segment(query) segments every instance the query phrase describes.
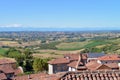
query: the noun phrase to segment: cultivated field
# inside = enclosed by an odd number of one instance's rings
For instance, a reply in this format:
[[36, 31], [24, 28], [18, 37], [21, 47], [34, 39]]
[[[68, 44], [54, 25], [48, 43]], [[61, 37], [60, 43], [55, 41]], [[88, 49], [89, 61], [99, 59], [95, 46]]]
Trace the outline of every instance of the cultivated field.
[[0, 41], [0, 46], [11, 46], [11, 47], [15, 46], [19, 46], [19, 43], [15, 41]]
[[58, 49], [59, 50], [69, 50], [67, 51], [71, 50], [69, 51], [74, 50], [80, 50], [81, 49], [86, 45], [92, 42], [90, 41], [86, 41], [82, 42], [74, 42], [66, 43], [62, 43], [56, 46]]
[[0, 55], [4, 55], [4, 53], [9, 49], [7, 48], [0, 48]]
[[45, 50], [37, 50], [37, 53], [33, 54], [33, 56], [38, 57], [48, 57], [57, 58], [61, 57], [65, 54], [74, 54], [81, 53], [79, 52], [83, 49], [79, 50], [69, 51], [67, 51], [53, 50], [47, 50], [49, 49]]

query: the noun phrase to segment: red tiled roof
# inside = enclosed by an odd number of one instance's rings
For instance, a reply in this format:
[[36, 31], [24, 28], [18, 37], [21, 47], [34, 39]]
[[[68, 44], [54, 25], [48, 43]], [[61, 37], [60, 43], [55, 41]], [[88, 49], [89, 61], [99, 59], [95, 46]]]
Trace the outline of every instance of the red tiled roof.
[[0, 80], [7, 80], [7, 78], [5, 74], [4, 73], [0, 73]]
[[8, 65], [2, 65], [1, 67], [0, 65], [0, 70], [4, 72], [5, 73], [14, 73], [14, 68], [13, 70], [12, 66]]
[[40, 74], [32, 74], [28, 75], [20, 76], [15, 77], [14, 80], [57, 80], [61, 77], [59, 77], [55, 74], [50, 75], [42, 73], [38, 73]]
[[106, 63], [108, 64], [104, 64], [111, 68], [119, 68], [119, 67], [117, 63]]
[[86, 65], [86, 67], [90, 70], [95, 70], [103, 64], [100, 64], [95, 61], [90, 61], [92, 62], [88, 62]]
[[65, 54], [64, 57], [69, 57], [71, 61], [72, 60], [78, 60], [80, 55], [81, 54]]
[[120, 71], [93, 71], [95, 72], [88, 71], [84, 71], [82, 72], [68, 72], [59, 79], [60, 80], [120, 80], [120, 72], [119, 74]]
[[56, 64], [69, 63], [70, 61], [70, 60], [66, 58], [57, 58], [59, 59], [55, 59], [48, 62], [50, 64]]
[[7, 58], [4, 58], [0, 59], [0, 64], [5, 64], [12, 63], [16, 63], [15, 59]]
[[77, 66], [77, 62], [79, 61], [73, 61], [67, 65], [70, 67], [76, 68]]
[[92, 62], [88, 62], [86, 65], [87, 69], [90, 70], [97, 70], [101, 67], [104, 67], [104, 69], [109, 69], [111, 68], [103, 64], [101, 64], [96, 61], [90, 61]]
[[68, 66], [75, 68], [79, 67], [77, 66], [84, 63], [80, 62], [79, 63], [78, 65], [78, 61], [73, 61], [69, 63]]
[[[65, 53], [64, 58], [60, 58], [52, 60], [47, 63], [52, 64], [56, 64], [69, 63], [71, 61], [75, 61], [79, 60], [80, 57], [80, 61], [82, 56], [83, 59], [87, 59], [87, 55], [85, 54], [66, 54]], [[71, 64], [73, 64], [72, 62]]]
[[114, 54], [112, 55], [106, 55], [98, 58], [98, 60], [120, 60], [120, 55]]
[[53, 75], [49, 75], [38, 78], [34, 78], [34, 80], [38, 80], [36, 79], [43, 80], [58, 80], [60, 77], [55, 74], [51, 74]]

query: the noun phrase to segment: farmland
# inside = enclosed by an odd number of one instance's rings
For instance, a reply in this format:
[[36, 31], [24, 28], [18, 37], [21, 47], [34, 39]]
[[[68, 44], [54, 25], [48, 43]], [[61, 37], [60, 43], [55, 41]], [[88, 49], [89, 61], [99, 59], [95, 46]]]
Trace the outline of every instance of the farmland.
[[66, 50], [70, 51], [73, 50], [71, 51], [76, 50], [80, 50], [81, 49], [86, 45], [92, 42], [90, 41], [86, 41], [82, 42], [76, 42], [66, 43], [62, 43], [56, 46], [58, 49], [59, 50]]
[[0, 48], [0, 55], [3, 55], [7, 52], [8, 48]]
[[4, 54], [6, 52], [6, 48], [8, 49], [13, 47], [21, 51], [22, 52], [25, 50], [23, 49], [28, 49], [28, 48], [32, 50], [33, 52], [33, 56], [38, 57], [50, 57], [55, 58], [63, 56], [63, 54], [69, 53], [92, 52], [97, 52], [114, 53], [120, 53], [120, 40], [119, 35], [120, 37], [120, 32], [103, 32], [105, 33], [99, 32], [1, 32], [0, 37], [0, 54]]

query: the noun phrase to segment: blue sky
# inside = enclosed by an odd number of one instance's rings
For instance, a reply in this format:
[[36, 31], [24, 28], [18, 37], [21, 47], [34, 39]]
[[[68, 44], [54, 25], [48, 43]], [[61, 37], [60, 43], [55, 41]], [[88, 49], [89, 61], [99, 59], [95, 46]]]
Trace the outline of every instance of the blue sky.
[[49, 28], [58, 28], [56, 27], [63, 28], [87, 28], [85, 29], [94, 28], [103, 28], [107, 29], [108, 28], [119, 28], [120, 26], [120, 0], [0, 0], [0, 27], [30, 27]]

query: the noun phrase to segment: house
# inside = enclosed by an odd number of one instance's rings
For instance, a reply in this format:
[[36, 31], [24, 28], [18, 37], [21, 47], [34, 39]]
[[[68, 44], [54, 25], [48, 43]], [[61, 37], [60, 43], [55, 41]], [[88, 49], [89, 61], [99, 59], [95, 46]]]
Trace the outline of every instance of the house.
[[111, 54], [103, 56], [102, 56], [98, 58], [98, 61], [102, 64], [104, 64], [108, 66], [113, 70], [119, 70], [120, 66], [119, 63], [120, 65], [120, 55], [116, 54]]
[[61, 58], [55, 59], [49, 62], [49, 69], [48, 73], [51, 74], [58, 73], [58, 72], [73, 71], [79, 71], [92, 70], [90, 71], [99, 70], [118, 70], [120, 67], [118, 64], [120, 64], [119, 61], [120, 63], [120, 56], [116, 54], [110, 55], [106, 55], [103, 53], [88, 53], [84, 54], [67, 54], [63, 56], [65, 57]]
[[[86, 65], [86, 66], [88, 70], [92, 70], [95, 69], [93, 70], [98, 70], [96, 68], [100, 66], [101, 64], [102, 67], [105, 66], [103, 67], [107, 66], [105, 67], [109, 69], [110, 68], [112, 70], [119, 70], [119, 66], [120, 67], [118, 64], [120, 63], [120, 56], [117, 54], [112, 54], [110, 55], [106, 55], [98, 57], [97, 58], [93, 60], [94, 59], [89, 60], [89, 61]], [[92, 69], [92, 68], [93, 68], [93, 69]]]
[[104, 64], [109, 63], [120, 63], [120, 55], [116, 54], [110, 54], [108, 55], [102, 56], [98, 58], [99, 61]]
[[79, 69], [80, 70], [84, 69], [85, 71], [86, 67], [84, 66], [85, 62], [87, 62], [86, 54], [66, 54], [66, 56], [65, 54], [63, 58], [61, 58], [55, 59], [51, 61], [47, 62], [49, 63], [49, 67], [48, 65], [49, 69], [48, 73], [51, 74], [60, 72], [69, 71], [75, 71]]
[[[13, 77], [18, 74], [23, 72], [22, 71], [20, 68], [17, 68], [16, 63], [17, 62], [13, 59], [9, 58], [4, 58], [0, 59], [0, 77], [1, 75], [0, 80], [2, 80], [6, 79], [4, 80], [8, 79], [8, 80], [13, 78], [11, 77]], [[19, 71], [19, 72], [18, 73], [18, 71]]]
[[48, 73], [51, 74], [59, 72], [68, 71], [68, 67], [67, 64], [70, 63], [70, 59], [68, 58], [60, 58], [47, 62], [49, 63], [48, 68], [49, 66], [49, 70]]

